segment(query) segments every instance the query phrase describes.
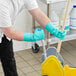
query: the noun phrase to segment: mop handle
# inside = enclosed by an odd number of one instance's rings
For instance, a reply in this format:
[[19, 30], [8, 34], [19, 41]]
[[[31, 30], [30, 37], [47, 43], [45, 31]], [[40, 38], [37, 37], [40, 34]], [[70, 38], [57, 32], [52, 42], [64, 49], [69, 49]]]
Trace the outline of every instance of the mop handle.
[[[67, 4], [65, 10], [66, 8], [64, 18], [63, 22], [62, 31], [64, 31], [67, 18], [69, 10], [69, 8], [71, 0], [67, 0]], [[59, 40], [57, 48], [57, 52], [59, 53], [61, 48], [62, 42], [62, 40]]]
[[45, 41], [43, 40], [42, 39], [43, 50], [45, 58], [46, 59], [47, 58], [46, 53]]

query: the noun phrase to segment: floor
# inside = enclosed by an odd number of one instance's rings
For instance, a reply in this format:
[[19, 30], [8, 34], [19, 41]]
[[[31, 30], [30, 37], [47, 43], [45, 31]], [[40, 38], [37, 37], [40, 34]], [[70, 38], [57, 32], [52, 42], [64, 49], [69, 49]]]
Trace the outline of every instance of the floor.
[[[34, 54], [31, 50], [27, 50], [16, 52], [15, 51], [15, 55], [17, 66], [17, 68], [19, 76], [40, 76], [41, 72], [41, 59], [42, 49], [38, 52], [40, 53]], [[62, 46], [61, 53], [65, 61], [65, 64], [69, 64], [71, 66], [75, 67], [76, 65], [76, 40], [71, 40], [73, 41], [65, 42], [64, 42]], [[0, 76], [4, 76], [3, 73], [2, 67], [1, 66], [1, 62], [0, 65]], [[58, 45], [54, 45], [52, 46], [56, 46]]]

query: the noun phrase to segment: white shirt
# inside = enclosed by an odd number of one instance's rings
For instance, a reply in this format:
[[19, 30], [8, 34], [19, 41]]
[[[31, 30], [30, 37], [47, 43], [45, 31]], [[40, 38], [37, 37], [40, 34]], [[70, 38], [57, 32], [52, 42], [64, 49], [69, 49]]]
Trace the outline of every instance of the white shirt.
[[[22, 8], [26, 8], [27, 10], [31, 10], [39, 7], [38, 6], [38, 5], [36, 0], [0, 0], [0, 27], [7, 27], [13, 25], [17, 15], [24, 9]], [[1, 43], [1, 39], [3, 35], [1, 29], [0, 31], [0, 41]]]

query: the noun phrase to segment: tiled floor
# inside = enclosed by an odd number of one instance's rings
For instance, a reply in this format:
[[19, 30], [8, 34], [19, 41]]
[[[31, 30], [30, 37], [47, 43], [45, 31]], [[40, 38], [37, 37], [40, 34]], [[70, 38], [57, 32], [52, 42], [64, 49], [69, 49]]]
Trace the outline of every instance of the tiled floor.
[[[42, 76], [40, 75], [41, 73], [41, 59], [42, 49], [38, 52], [40, 53], [34, 54], [31, 50], [27, 50], [16, 52], [15, 51], [15, 56], [17, 64], [17, 68], [19, 76]], [[64, 59], [66, 64], [68, 64], [72, 66], [76, 66], [76, 40], [72, 40], [74, 41], [64, 42], [62, 48], [61, 53]], [[0, 63], [0, 76], [4, 76], [3, 73], [2, 68]], [[55, 44], [54, 46], [56, 46]]]

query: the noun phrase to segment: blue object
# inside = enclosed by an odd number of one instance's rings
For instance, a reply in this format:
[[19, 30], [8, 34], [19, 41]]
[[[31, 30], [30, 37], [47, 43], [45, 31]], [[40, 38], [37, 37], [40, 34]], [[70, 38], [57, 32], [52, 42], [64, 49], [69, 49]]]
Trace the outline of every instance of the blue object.
[[34, 34], [32, 33], [23, 33], [23, 41], [34, 42], [42, 40], [45, 38], [44, 31], [42, 29], [38, 28], [39, 29], [36, 29]]
[[35, 30], [40, 31], [43, 29], [38, 28]]
[[73, 8], [76, 8], [76, 5], [74, 5]]
[[64, 33], [62, 30], [58, 30], [51, 22], [49, 23], [45, 26], [45, 30], [46, 29], [52, 34], [56, 37], [62, 40], [65, 38], [66, 34], [65, 30]]

